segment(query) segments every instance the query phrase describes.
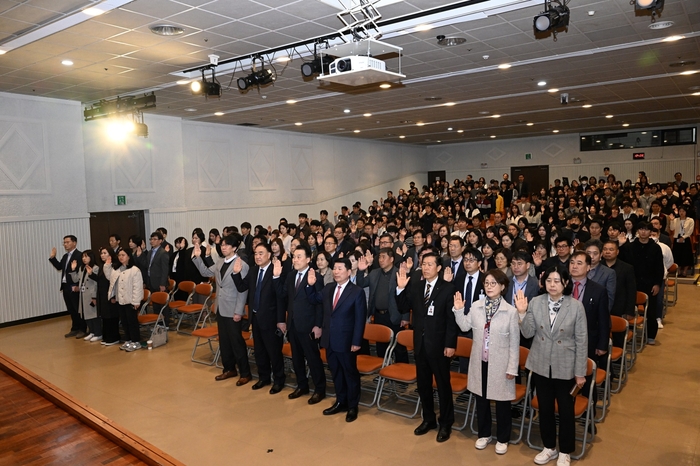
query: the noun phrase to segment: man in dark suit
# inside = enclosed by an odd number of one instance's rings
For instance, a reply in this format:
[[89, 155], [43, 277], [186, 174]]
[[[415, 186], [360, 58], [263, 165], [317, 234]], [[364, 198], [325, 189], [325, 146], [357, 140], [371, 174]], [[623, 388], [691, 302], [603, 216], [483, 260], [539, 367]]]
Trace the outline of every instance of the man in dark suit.
[[321, 346], [326, 349], [327, 360], [332, 373], [336, 392], [336, 401], [331, 407], [324, 410], [323, 415], [332, 415], [346, 411], [346, 422], [352, 422], [357, 419], [360, 396], [360, 375], [357, 369], [357, 354], [361, 347], [366, 318], [366, 302], [364, 290], [350, 281], [352, 267], [349, 259], [343, 258], [335, 261], [333, 268], [334, 283], [330, 283], [319, 293], [312, 288], [316, 281], [316, 275], [312, 268], [308, 273], [308, 282], [310, 286], [305, 289], [309, 297], [323, 306], [323, 328], [321, 338]]
[[348, 235], [349, 231], [349, 227], [347, 223], [341, 220], [335, 227], [333, 231], [333, 235], [337, 241], [336, 250], [336, 254], [332, 256], [334, 259], [342, 254], [342, 258], [346, 258], [350, 252], [354, 250], [355, 245], [352, 239]]
[[[439, 426], [437, 441], [443, 442], [449, 439], [454, 418], [454, 410], [450, 380], [450, 362], [455, 352], [457, 341], [457, 327], [452, 309], [455, 288], [452, 284], [441, 279], [439, 275], [441, 267], [438, 256], [432, 252], [423, 255], [421, 267], [423, 281], [410, 280], [405, 268], [400, 269], [397, 279], [397, 301], [403, 313], [413, 310], [414, 344], [414, 352], [416, 364], [418, 392], [421, 400], [423, 421], [414, 431], [415, 435], [422, 435]], [[440, 416], [436, 423], [433, 394], [433, 378], [435, 379], [439, 396]]]
[[[513, 273], [513, 277], [510, 281], [504, 297], [507, 303], [515, 306], [515, 297], [518, 291], [523, 291], [529, 302], [540, 293], [539, 281], [528, 273], [531, 266], [530, 262], [533, 256], [522, 250], [517, 250], [513, 255], [511, 262], [511, 269]], [[532, 343], [532, 338], [525, 338], [521, 333], [520, 340], [520, 345], [529, 349]]]
[[[619, 251], [619, 247], [617, 241], [609, 241], [604, 242], [602, 255], [605, 261], [605, 265], [616, 274], [616, 282], [614, 304], [611, 311], [611, 315], [625, 318], [628, 316], [634, 316], [636, 304], [636, 285], [635, 272], [631, 265], [618, 259]], [[612, 335], [614, 347], [623, 347], [625, 335], [620, 333], [616, 333]]]
[[[484, 295], [484, 289], [483, 284], [485, 276], [480, 270], [480, 266], [483, 261], [483, 255], [478, 249], [470, 248], [466, 248], [463, 252], [462, 261], [455, 276], [448, 270], [444, 271], [443, 279], [454, 284], [455, 290], [460, 292], [464, 298], [465, 307], [464, 314], [468, 314], [472, 303], [481, 299]], [[468, 373], [469, 357], [459, 357], [459, 369], [461, 373]], [[463, 333], [458, 327], [458, 335], [471, 338], [472, 334], [471, 330]]]
[[243, 222], [241, 225], [241, 231], [242, 239], [241, 243], [242, 245], [240, 253], [245, 252], [246, 256], [253, 256], [253, 237], [251, 234], [251, 224], [248, 222]]
[[79, 289], [77, 284], [72, 279], [70, 275], [70, 265], [73, 260], [82, 263], [82, 255], [81, 251], [77, 250], [77, 238], [73, 235], [68, 235], [63, 238], [63, 245], [66, 252], [63, 256], [60, 262], [55, 258], [57, 253], [56, 248], [52, 248], [49, 260], [54, 267], [61, 272], [61, 289], [67, 310], [70, 314], [72, 323], [70, 332], [64, 335], [67, 338], [73, 337], [80, 338], [84, 338], [86, 334], [87, 324], [81, 316], [79, 312]]
[[[280, 302], [273, 283], [273, 268], [271, 264], [271, 249], [268, 243], [261, 243], [255, 247], [254, 254], [255, 265], [251, 269], [245, 278], [241, 278], [242, 262], [240, 257], [234, 262], [233, 271], [233, 280], [239, 292], [249, 291], [248, 296], [249, 316], [252, 320], [255, 359], [258, 370], [259, 380], [252, 386], [252, 390], [258, 390], [272, 383], [270, 394], [275, 394], [280, 392], [284, 386], [285, 378], [284, 366], [282, 353], [283, 333], [285, 326], [285, 308]], [[287, 276], [282, 276], [280, 280], [285, 280]]]
[[[465, 248], [465, 240], [461, 237], [457, 235], [449, 236], [448, 249], [449, 255], [442, 260], [442, 270], [443, 278], [448, 269], [452, 272], [453, 279], [461, 277], [464, 275], [464, 271], [461, 265], [463, 259], [462, 255]], [[452, 281], [451, 279], [446, 281]]]
[[[388, 247], [379, 250], [378, 259], [379, 267], [367, 273], [368, 266], [369, 266], [367, 257], [363, 256], [359, 259], [356, 284], [363, 288], [369, 287], [369, 303], [368, 307], [369, 315], [374, 317], [374, 323], [388, 327], [396, 334], [400, 329], [409, 323], [410, 314], [401, 314], [395, 301], [396, 277], [399, 268], [394, 266], [394, 250]], [[404, 346], [397, 344], [394, 354], [396, 362], [409, 363], [408, 352]], [[389, 344], [377, 342], [376, 345], [378, 357], [384, 357]]]
[[518, 192], [520, 197], [527, 196], [529, 196], [529, 188], [528, 184], [525, 180], [525, 179], [524, 175], [520, 174], [518, 177], [518, 181], [515, 186]]
[[591, 259], [590, 270], [588, 273], [588, 278], [602, 286], [606, 289], [608, 298], [608, 310], [612, 311], [614, 304], [615, 298], [617, 277], [615, 272], [601, 263], [603, 244], [600, 240], [589, 240], [585, 245], [585, 251]]
[[[157, 230], [150, 235], [150, 242], [151, 248], [146, 254], [142, 254], [140, 260], [145, 261], [145, 265], [143, 269], [147, 270], [146, 282], [147, 287], [151, 292], [166, 291], [168, 286], [169, 254], [165, 250], [163, 246], [164, 239], [162, 233]], [[170, 321], [170, 309], [166, 306], [163, 312], [163, 316], [167, 326]], [[154, 305], [153, 310], [156, 314], [160, 313], [160, 306]]]
[[[273, 269], [273, 282], [282, 301], [286, 304], [287, 320], [285, 328], [292, 352], [292, 362], [297, 381], [297, 387], [287, 398], [296, 399], [310, 392], [306, 369], [307, 362], [314, 385], [314, 393], [308, 401], [309, 405], [319, 403], [325, 397], [326, 381], [318, 343], [322, 334], [323, 320], [323, 308], [307, 296], [305, 289], [308, 285], [308, 274], [311, 257], [311, 250], [306, 240], [300, 240], [299, 244], [292, 255], [292, 262], [295, 273], [288, 273], [285, 282], [281, 278], [283, 268], [280, 261], [275, 261]], [[318, 282], [313, 286], [320, 292], [323, 287], [323, 283]]]

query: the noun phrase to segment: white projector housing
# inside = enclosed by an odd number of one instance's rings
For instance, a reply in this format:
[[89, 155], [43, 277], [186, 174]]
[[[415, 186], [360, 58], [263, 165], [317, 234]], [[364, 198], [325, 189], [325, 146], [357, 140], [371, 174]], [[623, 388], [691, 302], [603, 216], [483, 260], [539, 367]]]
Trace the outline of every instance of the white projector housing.
[[[401, 48], [372, 39], [366, 39], [360, 41], [337, 45], [324, 50], [324, 53], [337, 58], [331, 63], [327, 74], [321, 74], [317, 77], [321, 82], [336, 83], [351, 86], [359, 86], [376, 83], [398, 81], [405, 77], [401, 72]], [[398, 72], [388, 71], [386, 67], [386, 62], [381, 57], [398, 57]]]
[[342, 57], [335, 60], [329, 65], [329, 74], [330, 76], [346, 72], [353, 71], [378, 70], [383, 72], [386, 71], [386, 64], [382, 61], [371, 57], [363, 56], [350, 56], [348, 57]]

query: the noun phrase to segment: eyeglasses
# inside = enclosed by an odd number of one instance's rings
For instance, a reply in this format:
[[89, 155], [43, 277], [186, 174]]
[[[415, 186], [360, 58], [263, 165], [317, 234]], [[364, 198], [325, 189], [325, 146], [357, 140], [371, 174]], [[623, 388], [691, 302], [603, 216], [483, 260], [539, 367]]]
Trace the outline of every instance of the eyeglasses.
[[556, 245], [556, 249], [566, 249], [570, 247], [566, 244], [559, 244], [561, 245]]
[[327, 241], [323, 243], [326, 245], [334, 245], [337, 244], [331, 241]]
[[478, 262], [477, 259], [476, 259], [472, 257], [468, 258], [464, 258], [463, 261], [466, 262], [470, 262], [468, 263], [474, 262]]
[[492, 282], [490, 281], [486, 281], [483, 283], [484, 287], [493, 287], [498, 285], [499, 283], [494, 281]]

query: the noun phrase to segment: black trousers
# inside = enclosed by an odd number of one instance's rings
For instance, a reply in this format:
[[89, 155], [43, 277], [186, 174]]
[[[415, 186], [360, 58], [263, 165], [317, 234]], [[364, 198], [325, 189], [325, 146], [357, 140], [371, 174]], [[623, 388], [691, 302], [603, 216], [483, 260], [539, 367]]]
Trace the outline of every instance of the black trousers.
[[557, 442], [557, 432], [555, 410], [555, 399], [558, 407], [559, 419], [559, 452], [569, 454], [575, 450], [575, 429], [574, 400], [570, 393], [575, 381], [574, 379], [565, 380], [546, 377], [533, 372], [532, 378], [539, 404], [540, 431], [544, 447], [555, 450]]
[[218, 312], [216, 316], [219, 336], [219, 345], [224, 372], [234, 371], [238, 365], [238, 371], [241, 377], [249, 377], [251, 372], [247, 354], [247, 348], [241, 332], [242, 321], [235, 322], [232, 317], [224, 317]]
[[255, 313], [253, 313], [251, 325], [254, 343], [255, 359], [258, 371], [259, 381], [272, 381], [277, 385], [284, 385], [285, 380], [284, 365], [282, 351], [283, 337], [277, 336], [274, 329], [260, 330]]
[[119, 327], [119, 320], [118, 316], [113, 318], [102, 318], [103, 330], [103, 341], [107, 343], [117, 342], [120, 340]]
[[292, 351], [292, 362], [297, 381], [298, 388], [304, 390], [309, 389], [309, 383], [306, 374], [306, 364], [308, 364], [309, 369], [314, 385], [316, 393], [321, 393], [325, 394], [326, 384], [326, 380], [317, 339], [313, 341], [308, 333], [297, 331], [293, 321], [288, 329], [287, 335]]
[[349, 351], [345, 352], [337, 352], [327, 347], [326, 353], [328, 362], [333, 378], [336, 394], [336, 398], [337, 402], [348, 406], [348, 408], [357, 408], [360, 400], [360, 375], [357, 369], [357, 353]]
[[140, 333], [138, 319], [138, 310], [134, 309], [133, 305], [129, 304], [124, 305], [118, 304], [119, 308], [119, 313], [122, 324], [124, 334], [127, 341], [135, 342], [140, 342]]
[[[401, 329], [399, 325], [394, 325], [391, 321], [389, 312], [382, 314], [378, 312], [374, 312], [374, 323], [388, 327], [393, 331], [395, 336]], [[397, 344], [394, 350], [394, 356], [395, 362], [408, 363], [409, 361], [406, 347], [397, 343]], [[377, 354], [380, 357], [384, 357], [388, 347], [388, 343], [384, 343], [376, 342]]]
[[71, 291], [71, 287], [66, 284], [63, 287], [62, 292], [65, 304], [71, 318], [71, 331], [81, 331], [85, 332], [87, 329], [87, 325], [85, 321], [79, 313], [79, 305], [80, 293]]
[[648, 339], [655, 339], [658, 332], [658, 324], [656, 320], [660, 316], [658, 312], [658, 301], [657, 296], [652, 295], [652, 291], [651, 290], [653, 286], [647, 287], [640, 287], [639, 291], [645, 292], [648, 296], [648, 304], [645, 318], [646, 320]]
[[427, 355], [423, 347], [415, 356], [417, 375], [417, 379], [418, 391], [422, 405], [422, 412], [423, 420], [433, 424], [436, 421], [435, 416], [432, 379], [434, 375], [437, 385], [440, 408], [440, 416], [438, 421], [441, 426], [447, 427], [451, 427], [454, 422], [454, 405], [452, 397], [452, 390], [450, 382], [450, 359], [441, 355], [438, 357], [431, 357]]
[[[482, 396], [475, 396], [476, 400], [476, 407], [478, 430], [478, 438], [491, 437], [492, 427], [491, 402], [488, 398], [487, 388], [488, 378], [488, 362], [482, 361], [481, 367], [482, 389]], [[511, 401], [495, 401], [496, 405], [497, 437], [497, 441], [501, 443], [509, 443], [512, 431], [511, 418]]]

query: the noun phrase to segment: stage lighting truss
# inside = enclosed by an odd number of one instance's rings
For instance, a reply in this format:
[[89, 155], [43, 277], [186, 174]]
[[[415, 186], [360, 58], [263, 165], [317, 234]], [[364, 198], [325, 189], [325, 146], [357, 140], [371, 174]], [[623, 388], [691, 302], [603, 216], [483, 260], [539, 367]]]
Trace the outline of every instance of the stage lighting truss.
[[557, 33], [567, 28], [569, 24], [570, 14], [568, 6], [569, 0], [545, 0], [544, 5], [544, 11], [533, 18], [533, 25], [536, 38], [540, 35], [551, 32], [553, 36], [553, 40], [557, 41]]
[[[382, 35], [375, 21], [381, 20], [381, 15], [375, 6], [380, 0], [345, 0], [345, 2], [339, 0], [337, 1], [345, 8], [336, 15], [345, 26], [345, 27], [351, 31], [355, 41], [366, 39], [380, 39]], [[350, 4], [346, 8], [345, 3]]]
[[630, 4], [635, 6], [635, 13], [640, 12], [651, 12], [651, 23], [655, 22], [657, 16], [660, 16], [660, 11], [662, 11], [664, 7], [665, 0], [630, 0]]

